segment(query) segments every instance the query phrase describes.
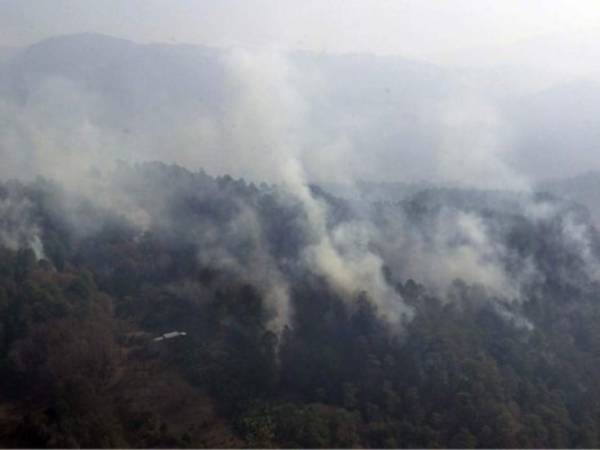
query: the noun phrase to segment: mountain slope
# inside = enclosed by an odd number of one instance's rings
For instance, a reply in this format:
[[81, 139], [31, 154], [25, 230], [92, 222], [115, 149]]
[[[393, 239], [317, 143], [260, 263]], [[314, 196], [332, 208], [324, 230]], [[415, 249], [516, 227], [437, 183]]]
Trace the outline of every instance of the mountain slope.
[[[0, 186], [0, 312], [0, 375], [0, 418], [3, 445], [34, 447], [126, 446], [339, 447], [593, 447], [598, 445], [598, 336], [600, 238], [581, 208], [547, 195], [531, 196], [504, 193], [435, 189], [419, 193], [398, 204], [374, 203], [367, 214], [315, 187], [309, 195], [323, 206], [335, 251], [343, 255], [342, 269], [359, 260], [356, 288], [345, 288], [311, 256], [318, 229], [311, 227], [310, 204], [283, 187], [250, 184], [227, 177], [215, 178], [178, 167], [156, 163], [122, 167], [115, 173], [89, 174], [96, 186], [93, 198], [40, 179], [33, 184], [5, 183]], [[367, 272], [375, 256], [381, 257], [380, 278], [391, 290], [377, 290]], [[186, 335], [159, 343], [151, 338], [172, 331], [185, 331]], [[393, 304], [406, 304], [402, 320], [392, 321]], [[101, 202], [103, 183], [112, 193], [110, 205]], [[371, 259], [359, 259], [367, 251]]]

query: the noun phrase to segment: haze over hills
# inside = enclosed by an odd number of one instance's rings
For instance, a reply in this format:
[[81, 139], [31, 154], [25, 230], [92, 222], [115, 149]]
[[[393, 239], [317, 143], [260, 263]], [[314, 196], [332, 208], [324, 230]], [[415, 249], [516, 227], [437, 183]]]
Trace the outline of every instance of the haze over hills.
[[[234, 96], [244, 86], [237, 86], [236, 76], [244, 64], [243, 55], [235, 52], [192, 46], [162, 45], [142, 45], [98, 35], [80, 35], [50, 39], [21, 52], [3, 69], [4, 89], [19, 108], [43, 109], [44, 102], [56, 101], [57, 96], [64, 105], [71, 100], [77, 104], [64, 107], [67, 125], [76, 130], [87, 124], [99, 128], [117, 141], [125, 140], [124, 148], [133, 149], [134, 156], [148, 159], [165, 156], [159, 159], [182, 160], [220, 173], [236, 167], [219, 166], [235, 143], [228, 142], [230, 129], [236, 126], [232, 111], [239, 99]], [[292, 97], [309, 96], [311, 105], [298, 105], [308, 117], [299, 118], [315, 128], [307, 138], [310, 143], [344, 147], [347, 140], [358, 141], [365, 132], [374, 133], [374, 115], [380, 116], [383, 106], [389, 121], [403, 115], [405, 124], [396, 132], [406, 138], [415, 135], [409, 144], [415, 153], [426, 144], [426, 138], [410, 128], [419, 126], [418, 99], [437, 98], [443, 93], [445, 80], [434, 67], [397, 59], [379, 60], [366, 56], [325, 57], [300, 52], [286, 60], [278, 56], [264, 55], [259, 70], [281, 72], [283, 87]], [[397, 136], [383, 136], [371, 145], [372, 151], [381, 153]], [[272, 142], [261, 142], [246, 135], [249, 147], [272, 146]], [[356, 84], [352, 75], [362, 72], [363, 82]], [[75, 117], [67, 116], [72, 107], [79, 112]], [[338, 135], [338, 128], [343, 128], [343, 136]], [[82, 95], [68, 95], [75, 90]]]
[[[105, 36], [88, 34], [52, 38], [20, 51], [1, 66], [0, 75], [3, 104], [3, 138], [0, 143], [4, 156], [9, 142], [20, 142], [22, 158], [6, 158], [23, 171], [34, 169], [31, 160], [50, 166], [39, 153], [42, 145], [27, 138], [23, 121], [52, 128], [43, 138], [45, 151], [62, 152], [74, 167], [85, 163], [78, 153], [130, 160], [165, 160], [220, 173], [277, 181], [279, 175], [248, 161], [237, 149], [241, 145], [262, 153], [267, 160], [277, 157], [271, 129], [251, 134], [240, 122], [240, 104], [261, 114], [279, 116], [278, 123], [269, 123], [284, 130], [312, 181], [329, 181], [341, 171], [338, 181], [350, 179], [411, 182], [421, 180], [469, 184], [485, 188], [523, 187], [523, 179], [571, 176], [598, 165], [593, 156], [598, 136], [594, 120], [598, 112], [600, 85], [590, 81], [578, 81], [528, 93], [520, 86], [497, 82], [503, 72], [512, 73], [512, 67], [471, 71], [469, 76], [429, 64], [393, 57], [299, 53], [285, 54], [262, 52], [258, 63], [249, 51], [166, 44], [141, 45]], [[261, 93], [271, 81], [278, 83], [268, 103]], [[240, 74], [252, 69], [254, 78], [240, 79]], [[105, 143], [88, 142], [92, 135], [99, 135]]]
[[575, 177], [556, 180], [550, 180], [540, 183], [538, 190], [547, 191], [585, 206], [590, 212], [597, 227], [600, 226], [600, 203], [598, 200], [598, 192], [600, 192], [600, 172], [588, 172]]
[[18, 49], [18, 47], [3, 46], [0, 45], [0, 62], [1, 62], [10, 58], [13, 54], [17, 53]]
[[548, 87], [531, 83], [531, 74], [510, 67], [458, 70], [397, 57], [138, 43], [90, 33], [51, 38], [19, 50], [0, 64], [0, 378], [0, 447], [42, 447], [471, 448], [600, 447], [600, 221], [600, 174], [592, 171], [600, 161], [595, 155], [600, 90], [595, 82], [577, 80]]

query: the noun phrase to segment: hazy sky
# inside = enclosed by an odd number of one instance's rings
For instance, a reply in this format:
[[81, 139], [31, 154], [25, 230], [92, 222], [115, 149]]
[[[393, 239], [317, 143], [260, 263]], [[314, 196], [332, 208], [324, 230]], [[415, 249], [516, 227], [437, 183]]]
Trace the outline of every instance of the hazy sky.
[[510, 46], [517, 42], [543, 36], [569, 40], [583, 32], [600, 31], [600, 0], [306, 0], [0, 0], [0, 45], [10, 46], [28, 44], [51, 35], [79, 32], [99, 32], [140, 41], [172, 41], [216, 45], [277, 46], [333, 52], [372, 52], [428, 59], [434, 61], [471, 63], [469, 55], [478, 55], [478, 49]]
[[[520, 185], [521, 172], [533, 177], [569, 175], [593, 168], [600, 170], [597, 118], [600, 101], [600, 0], [160, 0], [0, 0], [0, 51], [2, 46], [24, 46], [51, 36], [92, 31], [142, 42], [164, 42], [249, 47], [253, 50], [237, 49], [224, 60], [232, 86], [242, 86], [244, 95], [229, 107], [224, 123], [244, 122], [244, 126], [221, 129], [210, 120], [198, 123], [195, 114], [185, 126], [180, 123], [166, 134], [171, 144], [175, 135], [200, 168], [214, 162], [213, 173], [248, 174], [246, 163], [261, 162], [255, 179], [274, 179], [262, 174], [281, 166], [246, 150], [253, 141], [255, 149], [269, 149], [275, 155], [290, 143], [289, 130], [302, 129], [307, 142], [292, 147], [316, 149], [302, 154], [311, 177], [330, 173], [323, 154], [334, 168], [342, 160], [360, 177], [369, 179], [398, 177], [396, 166], [412, 168], [406, 179], [424, 179], [438, 166], [441, 180], [483, 180], [491, 186]], [[317, 52], [394, 54], [444, 64], [477, 67], [441, 70], [456, 88], [432, 106], [425, 100], [409, 112], [427, 132], [417, 132], [418, 125], [407, 125], [405, 111], [411, 104], [397, 99], [394, 108], [368, 111], [368, 102], [357, 110], [357, 118], [340, 113], [314, 143], [305, 104], [315, 111], [321, 107], [288, 76], [288, 63], [276, 52], [252, 51], [264, 47], [307, 49]], [[7, 115], [22, 120], [23, 137], [42, 135], [38, 128], [48, 132], [40, 141], [46, 158], [49, 141], [61, 150], [67, 141], [82, 146], [73, 136], [73, 125], [56, 112], [66, 111], [76, 124], [81, 122], [81, 140], [94, 149], [121, 148], [104, 135], [91, 133], [86, 119], [97, 115], [96, 98], [71, 86], [44, 84], [39, 109]], [[355, 80], [344, 95], [369, 93], [369, 79]], [[540, 101], [525, 97], [562, 85]], [[197, 156], [198, 142], [211, 151], [211, 160]], [[326, 94], [329, 88], [308, 76], [301, 86], [316, 84]], [[155, 136], [150, 112], [148, 126], [139, 136]], [[222, 147], [233, 149], [229, 159], [222, 156]], [[170, 146], [155, 144], [158, 156]], [[512, 166], [519, 168], [519, 177], [513, 176]], [[420, 145], [408, 145], [412, 135]], [[138, 147], [149, 153], [143, 139]], [[169, 81], [168, 71], [157, 75]], [[340, 103], [335, 105], [345, 112], [349, 108]], [[231, 129], [243, 130], [231, 138]], [[364, 145], [371, 139], [380, 146]], [[17, 125], [9, 129], [20, 136]], [[173, 105], [173, 111], [179, 111], [181, 105]], [[136, 147], [129, 140], [123, 146]]]

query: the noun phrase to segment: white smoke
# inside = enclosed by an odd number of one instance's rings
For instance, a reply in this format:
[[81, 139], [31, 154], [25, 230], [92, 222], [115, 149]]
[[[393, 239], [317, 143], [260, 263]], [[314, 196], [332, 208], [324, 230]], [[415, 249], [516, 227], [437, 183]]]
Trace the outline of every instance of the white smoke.
[[233, 129], [225, 138], [233, 140], [233, 146], [241, 152], [240, 161], [248, 173], [278, 179], [302, 204], [307, 217], [307, 232], [312, 242], [304, 252], [306, 263], [318, 273], [324, 276], [347, 299], [365, 289], [378, 307], [381, 315], [395, 324], [405, 315], [409, 316], [411, 311], [394, 289], [386, 283], [383, 277], [383, 262], [380, 257], [369, 250], [369, 234], [363, 225], [357, 223], [329, 229], [327, 221], [328, 213], [326, 204], [312, 195], [308, 186], [308, 179], [301, 157], [307, 144], [305, 136], [311, 136], [310, 124], [306, 116], [309, 108], [290, 81], [291, 66], [284, 56], [274, 53], [253, 54], [246, 51], [234, 51], [229, 57], [227, 64], [230, 76], [239, 93], [239, 98], [231, 110]]
[[30, 248], [34, 252], [37, 259], [42, 259], [45, 257], [43, 245], [40, 236], [40, 230], [36, 222], [35, 217], [34, 206], [31, 201], [13, 189], [9, 187], [8, 191], [5, 196], [0, 196], [0, 244], [8, 248], [16, 251], [20, 248]]
[[[403, 104], [403, 96], [373, 100], [364, 113], [347, 99], [361, 104], [372, 98], [363, 96], [361, 88], [370, 96], [370, 86], [358, 80], [337, 106], [326, 90], [341, 90], [315, 64], [299, 67], [295, 59], [276, 51], [232, 49], [217, 56], [224, 95], [215, 109], [202, 106], [181, 111], [165, 99], [165, 110], [149, 111], [149, 116], [129, 118], [122, 127], [106, 97], [79, 81], [54, 76], [41, 81], [22, 103], [0, 99], [0, 174], [5, 177], [31, 177], [41, 174], [62, 182], [74, 203], [65, 209], [81, 234], [91, 233], [99, 226], [96, 220], [78, 212], [77, 196], [83, 196], [100, 209], [116, 212], [144, 231], [161, 221], [160, 206], [150, 211], [125, 190], [113, 186], [115, 161], [159, 160], [179, 163], [191, 169], [202, 167], [215, 174], [229, 173], [255, 181], [275, 181], [303, 207], [309, 244], [302, 253], [302, 263], [326, 279], [346, 299], [366, 290], [384, 318], [396, 324], [413, 313], [383, 275], [384, 266], [391, 267], [397, 279], [417, 278], [441, 294], [457, 279], [485, 286], [492, 294], [511, 300], [522, 298], [522, 286], [540, 274], [531, 260], [522, 261], [517, 278], [501, 264], [512, 256], [480, 215], [447, 209], [438, 214], [427, 235], [401, 214], [388, 216], [389, 227], [374, 226], [368, 216], [337, 224], [331, 223], [328, 203], [312, 193], [309, 184], [318, 178], [352, 183], [355, 176], [366, 173], [404, 176], [413, 169], [406, 162], [420, 147], [402, 143], [389, 151], [383, 159], [371, 153], [371, 145], [410, 131], [430, 134], [430, 164], [424, 164], [434, 179], [492, 189], [530, 191], [528, 180], [511, 166], [513, 154], [512, 129], [498, 107], [471, 88], [429, 100]], [[264, 297], [276, 317], [269, 326], [279, 330], [291, 317], [289, 288], [274, 258], [266, 251], [264, 231], [251, 207], [240, 206], [238, 216], [230, 223], [230, 230], [198, 229], [198, 240], [211, 250], [198, 256], [237, 273], [262, 287]], [[600, 272], [592, 250], [590, 231], [577, 221], [564, 220], [563, 235], [583, 258], [595, 280]], [[38, 229], [28, 224], [21, 231], [6, 225], [0, 240], [13, 249], [25, 244], [43, 255]], [[249, 260], [242, 264], [237, 256], [221, 245], [223, 235], [246, 242], [251, 250]], [[525, 214], [531, 220], [545, 220], [557, 212], [543, 203], [529, 202]], [[4, 205], [5, 222], [26, 223], [27, 206]], [[98, 176], [90, 176], [90, 166], [98, 168]], [[318, 121], [331, 120], [326, 126]]]

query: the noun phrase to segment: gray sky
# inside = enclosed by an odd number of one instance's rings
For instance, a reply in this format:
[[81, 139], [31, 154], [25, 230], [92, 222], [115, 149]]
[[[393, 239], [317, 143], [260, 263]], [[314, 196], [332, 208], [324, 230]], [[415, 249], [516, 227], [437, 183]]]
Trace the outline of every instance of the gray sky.
[[140, 41], [186, 42], [214, 45], [274, 46], [332, 52], [370, 52], [382, 54], [396, 54], [439, 62], [476, 63], [483, 49], [506, 47], [547, 35], [568, 47], [583, 33], [597, 33], [600, 29], [600, 1], [592, 0], [293, 0], [0, 0], [0, 45], [14, 46], [28, 44], [52, 35], [80, 32], [99, 32]]

